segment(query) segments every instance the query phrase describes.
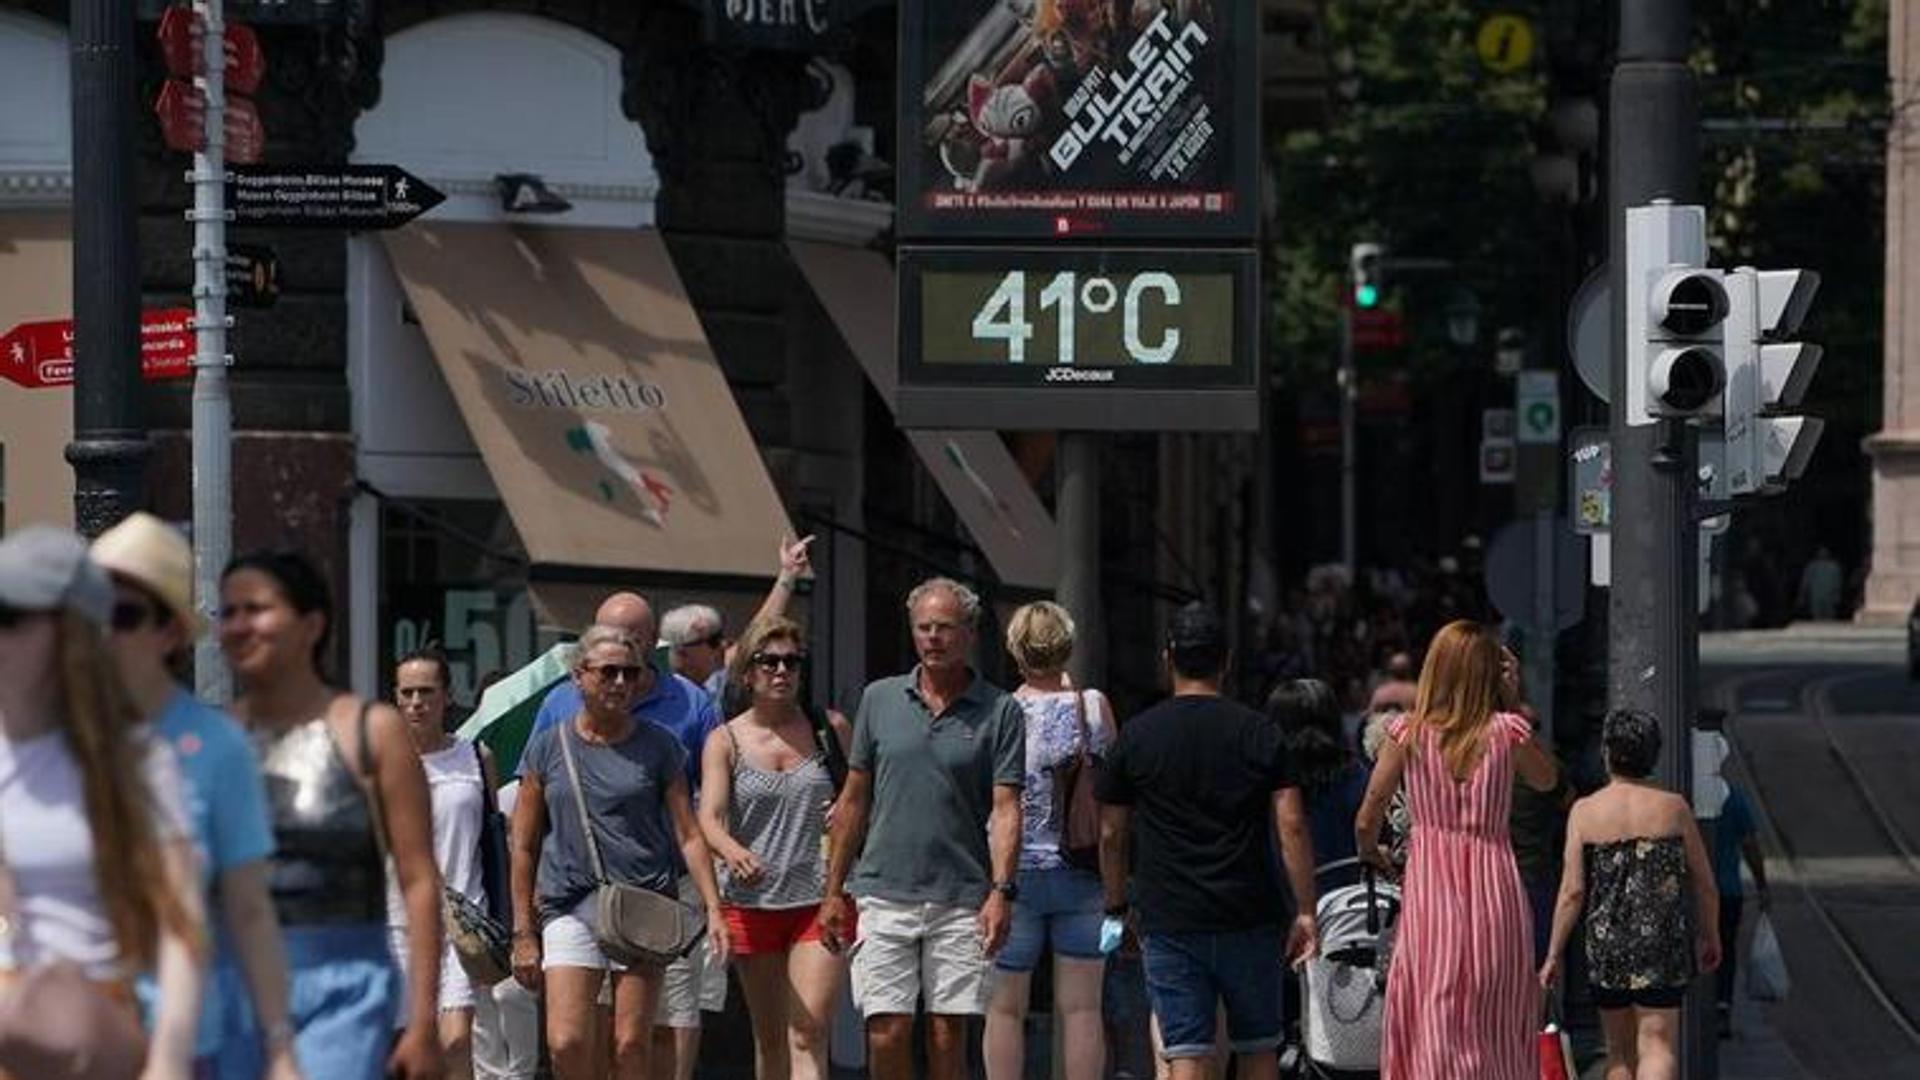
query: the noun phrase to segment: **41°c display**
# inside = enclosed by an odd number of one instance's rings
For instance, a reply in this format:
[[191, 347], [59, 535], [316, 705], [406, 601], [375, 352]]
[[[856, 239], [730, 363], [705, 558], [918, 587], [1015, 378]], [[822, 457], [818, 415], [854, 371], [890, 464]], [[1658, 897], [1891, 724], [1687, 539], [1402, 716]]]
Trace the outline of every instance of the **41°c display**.
[[[1033, 417], [1033, 426], [1063, 428], [1062, 409], [1103, 428], [1142, 405], [1158, 411], [1132, 423], [1149, 428], [1168, 421], [1167, 407], [1191, 411], [1198, 420], [1171, 428], [1201, 430], [1243, 429], [1235, 406], [1206, 419], [1197, 410], [1222, 410], [1225, 392], [1251, 391], [1253, 384], [1255, 257], [1249, 250], [1204, 250], [1053, 248], [909, 248], [900, 255], [900, 392], [896, 406], [910, 425], [1025, 427], [1000, 407]], [[957, 414], [927, 407], [930, 401], [961, 407]]]

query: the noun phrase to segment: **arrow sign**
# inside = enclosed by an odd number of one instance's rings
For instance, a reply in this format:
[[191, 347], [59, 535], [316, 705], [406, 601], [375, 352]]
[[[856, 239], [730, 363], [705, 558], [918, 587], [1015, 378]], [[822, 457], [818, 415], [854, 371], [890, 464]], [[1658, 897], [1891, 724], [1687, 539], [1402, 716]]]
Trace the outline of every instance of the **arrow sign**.
[[267, 165], [229, 169], [225, 197], [236, 225], [374, 230], [398, 228], [442, 203], [446, 196], [426, 183], [395, 165], [346, 164], [306, 166]]
[[[164, 142], [171, 149], [185, 153], [196, 153], [205, 149], [205, 94], [199, 89], [178, 78], [165, 81], [156, 101], [155, 111], [160, 123]], [[263, 154], [266, 135], [263, 123], [253, 102], [244, 97], [233, 97], [227, 100], [223, 121], [225, 136], [225, 160], [237, 164], [250, 164], [258, 161]]]
[[[173, 6], [162, 15], [156, 34], [163, 62], [169, 74], [175, 78], [190, 79], [203, 71], [204, 18], [185, 6]], [[225, 59], [224, 84], [229, 93], [251, 95], [258, 89], [266, 70], [266, 55], [255, 31], [243, 23], [229, 23], [224, 28], [223, 49]]]
[[[0, 376], [27, 389], [70, 385], [73, 380], [73, 321], [64, 319], [22, 323], [0, 338]], [[142, 375], [150, 381], [190, 376], [195, 345], [191, 309], [162, 309], [142, 312]]]

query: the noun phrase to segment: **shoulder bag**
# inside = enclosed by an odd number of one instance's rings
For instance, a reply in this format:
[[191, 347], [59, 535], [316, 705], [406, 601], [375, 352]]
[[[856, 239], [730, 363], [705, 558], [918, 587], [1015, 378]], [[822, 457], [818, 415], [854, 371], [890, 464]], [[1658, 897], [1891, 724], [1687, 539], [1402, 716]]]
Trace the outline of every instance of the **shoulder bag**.
[[[28, 1080], [45, 1077], [66, 1080], [131, 1080], [140, 1074], [146, 1053], [146, 1037], [131, 1009], [71, 962], [60, 962], [22, 972], [0, 971], [0, 1074]], [[10, 951], [23, 930], [15, 882], [0, 849], [0, 940]]]
[[822, 755], [836, 795], [843, 789], [849, 768], [847, 756], [831, 724], [829, 714], [811, 704], [803, 704], [803, 711], [809, 721], [816, 747]]
[[504, 897], [505, 890], [497, 877], [504, 877], [505, 846], [499, 813], [487, 781], [484, 763], [477, 743], [472, 748], [485, 799], [481, 808], [481, 825], [478, 846], [487, 905], [480, 905], [451, 887], [443, 888], [443, 920], [447, 937], [463, 970], [477, 986], [492, 987], [511, 975], [511, 936], [499, 914], [495, 897]]
[[1096, 775], [1100, 765], [1100, 758], [1093, 753], [1091, 727], [1087, 715], [1086, 691], [1074, 691], [1075, 712], [1080, 736], [1080, 751], [1067, 779], [1064, 797], [1064, 817], [1061, 851], [1064, 862], [1075, 868], [1097, 872], [1099, 867], [1100, 810], [1095, 794]]
[[706, 934], [705, 919], [689, 905], [646, 888], [610, 880], [598, 844], [571, 745], [575, 737], [573, 720], [566, 720], [557, 732], [597, 885], [593, 895], [593, 933], [602, 951], [611, 959], [622, 964], [664, 967], [689, 954]]

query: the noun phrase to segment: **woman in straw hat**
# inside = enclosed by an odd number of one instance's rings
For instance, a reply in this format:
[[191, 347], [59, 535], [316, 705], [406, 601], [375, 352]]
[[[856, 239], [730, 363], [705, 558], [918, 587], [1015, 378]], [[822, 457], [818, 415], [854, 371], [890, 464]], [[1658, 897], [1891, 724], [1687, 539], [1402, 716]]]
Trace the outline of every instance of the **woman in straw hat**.
[[92, 546], [93, 559], [113, 578], [111, 642], [123, 680], [153, 732], [173, 748], [185, 780], [190, 824], [201, 855], [201, 881], [212, 917], [221, 927], [194, 1051], [204, 1074], [261, 1076], [260, 1070], [237, 1059], [251, 1054], [238, 1045], [243, 1024], [238, 1014], [243, 992], [264, 1035], [267, 1080], [292, 1080], [299, 1076], [288, 1015], [286, 962], [268, 883], [273, 840], [261, 772], [244, 732], [224, 713], [199, 701], [175, 679], [176, 666], [206, 626], [193, 605], [193, 555], [185, 536], [152, 515], [140, 511], [100, 536]]
[[[106, 998], [124, 1005], [129, 1018], [120, 1038], [103, 1029], [67, 1049], [92, 1054], [91, 1071], [74, 1075], [132, 1077], [145, 1055], [145, 1077], [191, 1076], [195, 1021], [201, 992], [201, 912], [179, 775], [171, 752], [138, 731], [139, 713], [116, 671], [104, 637], [113, 607], [113, 589], [77, 534], [44, 526], [25, 529], [0, 542], [0, 879], [0, 972], [0, 1013], [10, 1013], [15, 1034], [48, 1046], [63, 1016], [32, 1017], [31, 1000], [9, 1001], [8, 982], [63, 964], [77, 967]], [[129, 979], [137, 973], [156, 970], [162, 991], [148, 1046], [140, 1046]], [[12, 1080], [31, 1080], [74, 1065], [37, 1061]]]

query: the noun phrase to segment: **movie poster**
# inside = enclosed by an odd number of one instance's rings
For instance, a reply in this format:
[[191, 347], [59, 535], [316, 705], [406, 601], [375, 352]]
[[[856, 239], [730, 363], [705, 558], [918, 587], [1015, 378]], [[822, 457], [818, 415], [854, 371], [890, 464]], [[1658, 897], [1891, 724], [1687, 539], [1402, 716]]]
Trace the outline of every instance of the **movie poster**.
[[900, 230], [906, 238], [994, 237], [1254, 238], [1258, 228], [1257, 0], [941, 0], [902, 5]]

